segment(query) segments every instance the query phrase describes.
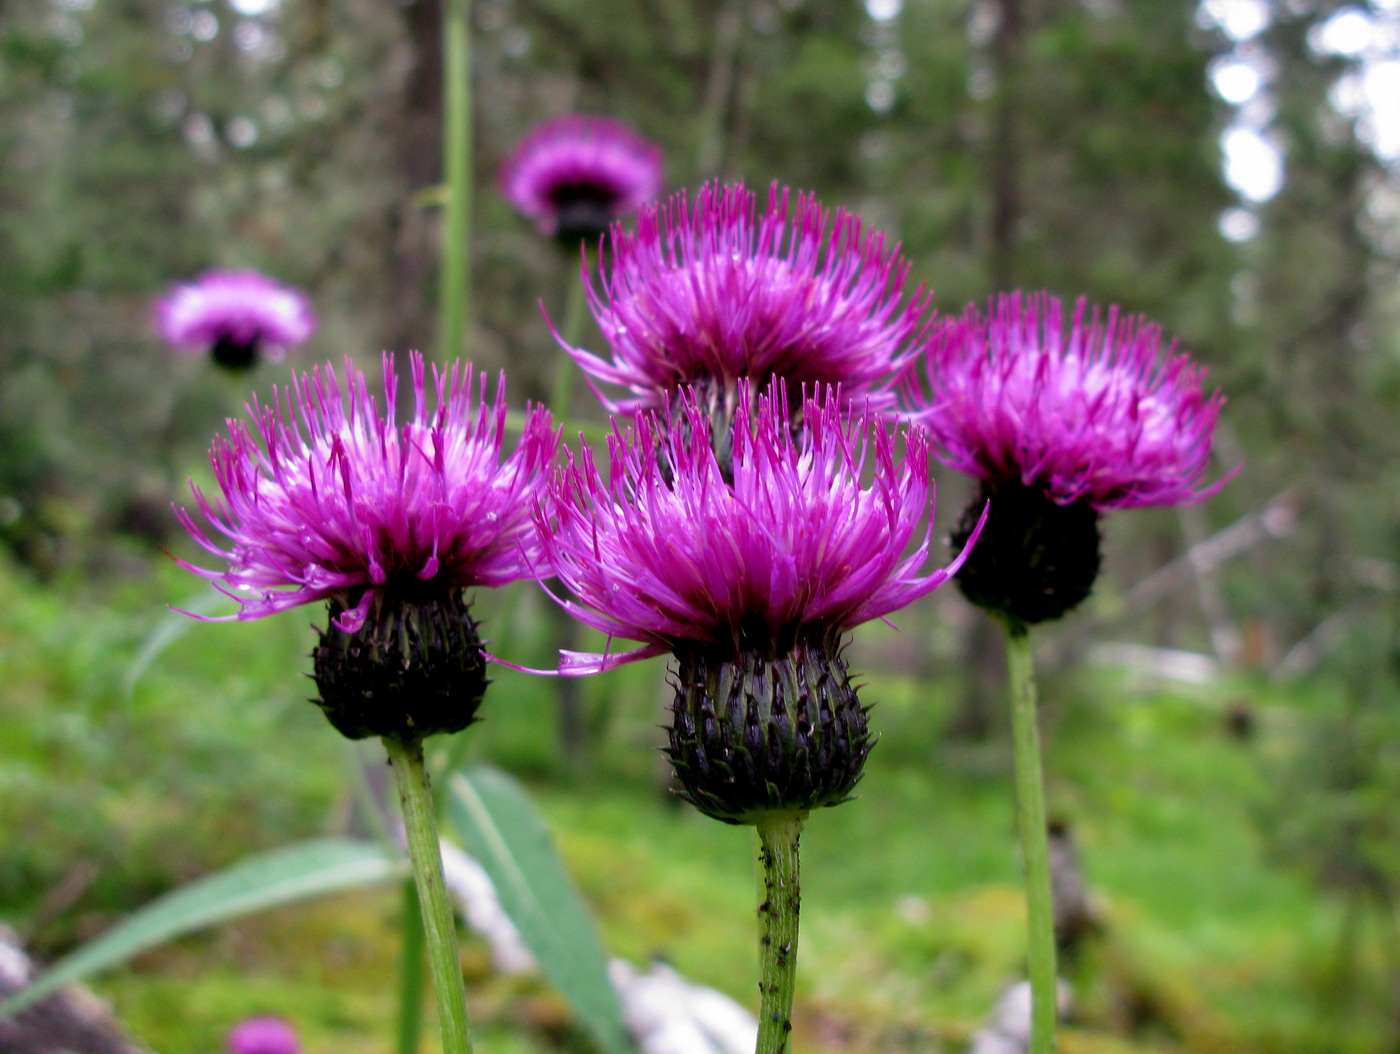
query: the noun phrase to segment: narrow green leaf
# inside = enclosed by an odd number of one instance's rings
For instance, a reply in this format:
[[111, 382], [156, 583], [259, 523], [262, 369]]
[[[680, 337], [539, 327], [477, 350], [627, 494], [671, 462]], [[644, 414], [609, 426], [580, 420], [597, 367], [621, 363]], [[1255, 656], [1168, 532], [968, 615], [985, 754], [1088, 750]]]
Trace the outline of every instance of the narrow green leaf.
[[16, 1013], [64, 986], [121, 963], [143, 951], [202, 928], [264, 910], [356, 886], [379, 882], [406, 874], [405, 859], [378, 844], [341, 839], [317, 839], [255, 855], [166, 894], [131, 915], [98, 938], [81, 947], [0, 1006], [0, 1018]]
[[559, 858], [547, 828], [524, 789], [505, 773], [487, 766], [471, 766], [455, 773], [448, 782], [447, 816], [461, 839], [490, 875], [505, 910], [543, 970], [606, 1050], [620, 1054], [635, 1050], [623, 1025], [621, 1008], [608, 976], [606, 956], [588, 911]]

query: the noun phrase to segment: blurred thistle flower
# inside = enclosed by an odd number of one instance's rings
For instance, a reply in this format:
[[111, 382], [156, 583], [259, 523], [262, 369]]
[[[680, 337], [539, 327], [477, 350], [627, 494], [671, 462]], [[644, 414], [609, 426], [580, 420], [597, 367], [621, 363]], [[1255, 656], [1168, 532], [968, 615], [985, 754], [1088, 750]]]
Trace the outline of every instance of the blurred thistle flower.
[[560, 673], [581, 675], [670, 651], [677, 659], [670, 754], [688, 799], [713, 818], [738, 823], [783, 810], [799, 813], [846, 800], [858, 779], [870, 744], [865, 715], [841, 654], [848, 629], [886, 615], [936, 588], [963, 563], [925, 573], [934, 503], [927, 435], [915, 425], [903, 434], [904, 458], [896, 463], [896, 440], [885, 424], [869, 412], [848, 416], [835, 390], [802, 400], [800, 434], [794, 439], [785, 385], [776, 380], [756, 401], [743, 391], [734, 422], [731, 477], [710, 446], [708, 416], [695, 390], [685, 389], [676, 400], [688, 428], [667, 431], [659, 414], [640, 414], [634, 425], [609, 437], [609, 477], [605, 484], [588, 449], [554, 474], [537, 518], [546, 559], [574, 599], [560, 602], [576, 619], [608, 635], [645, 642], [642, 648], [622, 654], [563, 654]]
[[604, 242], [596, 287], [591, 271], [585, 273], [591, 309], [612, 352], [611, 361], [566, 344], [566, 350], [594, 381], [625, 386], [634, 398], [607, 406], [620, 413], [666, 406], [669, 394], [683, 385], [695, 385], [721, 428], [732, 418], [736, 385], [752, 378], [754, 395], [775, 375], [795, 386], [838, 385], [848, 403], [882, 409], [892, 405], [891, 380], [931, 324], [926, 312], [931, 298], [920, 286], [906, 302], [902, 291], [910, 266], [881, 234], [869, 231], [858, 216], [840, 209], [828, 214], [811, 194], [793, 194], [774, 183], [760, 216], [757, 195], [742, 186], [705, 185], [691, 208], [683, 192], [641, 211], [635, 235], [615, 226]]
[[177, 285], [155, 304], [156, 331], [167, 344], [180, 351], [208, 352], [219, 366], [236, 370], [249, 369], [261, 359], [281, 360], [286, 348], [305, 342], [317, 326], [308, 298], [299, 291], [285, 287], [266, 276], [252, 271], [211, 271], [188, 283]]
[[300, 1054], [301, 1048], [294, 1031], [288, 1023], [279, 1018], [267, 1016], [247, 1019], [231, 1030], [227, 1040], [227, 1054]]
[[216, 440], [210, 458], [223, 497], [211, 501], [192, 487], [201, 519], [231, 543], [225, 548], [185, 509], [176, 513], [199, 544], [228, 565], [213, 571], [183, 564], [243, 605], [236, 618], [256, 618], [315, 601], [329, 601], [331, 621], [315, 654], [320, 703], [335, 726], [350, 738], [456, 731], [470, 722], [486, 684], [479, 637], [461, 593], [465, 587], [502, 585], [532, 575], [539, 549], [529, 514], [559, 442], [546, 411], [537, 408], [528, 414], [517, 450], [501, 460], [505, 424], [504, 377], [489, 404], [485, 376], [476, 385], [471, 365], [432, 370], [435, 406], [429, 409], [423, 358], [411, 356], [414, 411], [408, 423], [395, 425], [398, 390], [392, 355], [383, 358], [383, 411], [362, 373], [346, 360], [344, 389], [332, 366], [295, 376], [290, 388], [275, 392], [273, 406], [251, 404], [252, 428], [231, 420], [228, 438]]
[[1223, 396], [1202, 392], [1203, 370], [1170, 346], [1162, 355], [1160, 327], [1110, 308], [1105, 317], [1080, 299], [1067, 323], [1062, 302], [1046, 293], [1025, 296], [1015, 293], [993, 299], [987, 317], [974, 308], [936, 328], [921, 366], [910, 366], [902, 377], [919, 421], [931, 431], [938, 459], [980, 480], [980, 489], [954, 539], [955, 547], [987, 500], [992, 508], [981, 543], [958, 576], [963, 591], [975, 603], [1029, 624], [1059, 617], [1089, 596], [1100, 565], [1098, 516], [1108, 510], [1199, 502], [1217, 491], [1230, 476], [1202, 486]]
[[535, 127], [504, 162], [499, 176], [502, 193], [525, 216], [534, 221], [542, 234], [553, 237], [568, 248], [577, 249], [580, 243], [596, 241], [612, 223], [655, 197], [662, 188], [662, 157], [660, 149], [623, 124], [605, 117], [575, 114], [558, 118]]

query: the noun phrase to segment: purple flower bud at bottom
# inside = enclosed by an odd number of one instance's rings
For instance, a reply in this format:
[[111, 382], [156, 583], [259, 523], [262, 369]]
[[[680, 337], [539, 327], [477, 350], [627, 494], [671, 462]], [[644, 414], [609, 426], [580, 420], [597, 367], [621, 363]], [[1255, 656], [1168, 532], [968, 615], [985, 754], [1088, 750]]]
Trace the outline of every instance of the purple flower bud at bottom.
[[372, 611], [358, 632], [346, 632], [334, 623], [344, 610], [331, 605], [330, 621], [313, 653], [315, 679], [320, 697], [316, 701], [336, 729], [351, 740], [375, 736], [410, 742], [433, 734], [458, 732], [473, 722], [488, 683], [479, 632], [460, 590], [447, 598], [421, 602], [391, 601]]
[[960, 589], [970, 602], [986, 610], [1008, 616], [1026, 625], [1057, 619], [1089, 597], [1101, 566], [1099, 515], [1086, 498], [1059, 505], [1043, 490], [1008, 480], [999, 484], [984, 484], [966, 510], [950, 541], [954, 551], [961, 551], [984, 510], [990, 504], [980, 539], [955, 577]]
[[273, 1017], [258, 1017], [245, 1020], [230, 1031], [227, 1042], [228, 1054], [299, 1054], [301, 1047], [291, 1026], [281, 1019]]
[[776, 658], [748, 650], [728, 660], [701, 646], [678, 649], [668, 753], [682, 787], [678, 794], [708, 816], [732, 824], [755, 824], [768, 814], [800, 814], [849, 800], [873, 743], [868, 729], [867, 708], [860, 704], [838, 645], [800, 641], [789, 653]]

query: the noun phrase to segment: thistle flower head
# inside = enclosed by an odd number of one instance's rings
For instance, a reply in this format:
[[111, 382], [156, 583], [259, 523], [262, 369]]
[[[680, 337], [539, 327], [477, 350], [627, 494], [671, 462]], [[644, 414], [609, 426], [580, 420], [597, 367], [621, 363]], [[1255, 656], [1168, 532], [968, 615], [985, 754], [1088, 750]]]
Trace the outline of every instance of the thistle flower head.
[[299, 1054], [301, 1047], [291, 1026], [280, 1018], [267, 1016], [247, 1019], [232, 1029], [228, 1035], [227, 1044], [228, 1054]]
[[338, 611], [336, 625], [349, 633], [358, 630], [375, 607], [396, 601], [444, 598], [469, 585], [498, 586], [532, 574], [537, 549], [529, 513], [558, 444], [547, 413], [537, 408], [528, 415], [518, 449], [502, 458], [506, 410], [503, 378], [488, 402], [486, 377], [477, 385], [471, 365], [432, 370], [430, 386], [420, 355], [411, 357], [413, 412], [405, 424], [395, 424], [399, 390], [391, 355], [384, 356], [384, 397], [381, 405], [364, 375], [346, 360], [343, 380], [330, 365], [294, 377], [290, 388], [275, 391], [272, 406], [253, 401], [250, 426], [230, 421], [228, 437], [216, 441], [210, 457], [222, 496], [212, 499], [193, 487], [198, 515], [182, 509], [176, 513], [199, 544], [227, 565], [213, 570], [190, 567], [241, 603], [239, 618], [255, 618], [316, 601], [330, 600]]
[[625, 432], [614, 426], [606, 481], [587, 447], [554, 475], [537, 517], [546, 560], [576, 600], [564, 605], [575, 617], [607, 635], [646, 642], [642, 652], [581, 662], [582, 672], [698, 643], [729, 653], [747, 649], [787, 650], [800, 638], [833, 636], [904, 606], [940, 585], [958, 566], [926, 572], [933, 493], [926, 434], [918, 427], [905, 431], [901, 459], [891, 430], [869, 411], [848, 416], [835, 389], [803, 397], [800, 436], [792, 437], [786, 386], [775, 381], [757, 401], [756, 413], [741, 399], [734, 425], [729, 472], [711, 448], [709, 417], [691, 390], [677, 397], [687, 428], [667, 429], [660, 414], [642, 414]]
[[502, 164], [499, 184], [506, 198], [544, 234], [571, 246], [599, 237], [611, 223], [658, 195], [662, 185], [661, 150], [625, 125], [603, 116], [566, 115], [536, 127]]
[[910, 368], [903, 379], [916, 407], [915, 418], [930, 428], [940, 459], [980, 480], [980, 489], [954, 538], [955, 546], [972, 531], [972, 520], [988, 501], [991, 509], [980, 544], [957, 578], [961, 589], [973, 603], [1027, 625], [1060, 617], [1089, 596], [1100, 567], [1100, 514], [1115, 509], [1196, 502], [1215, 492], [1225, 480], [1202, 486], [1223, 396], [1202, 391], [1203, 371], [1169, 347], [1162, 355], [1160, 329], [1138, 318], [1124, 318], [1113, 308], [1103, 317], [1080, 300], [1067, 323], [1061, 302], [1051, 296], [1013, 294], [993, 300], [987, 317], [973, 309], [934, 332], [921, 370]]
[[929, 299], [920, 288], [906, 301], [902, 291], [910, 267], [880, 234], [869, 231], [858, 216], [839, 209], [829, 214], [813, 197], [773, 185], [760, 215], [757, 196], [744, 186], [703, 186], [692, 207], [683, 192], [641, 211], [634, 235], [615, 225], [605, 241], [596, 282], [591, 271], [584, 272], [591, 309], [611, 350], [610, 360], [566, 344], [566, 350], [595, 381], [628, 387], [633, 397], [609, 406], [622, 411], [661, 407], [682, 384], [708, 385], [730, 390], [747, 377], [756, 393], [775, 375], [797, 387], [839, 385], [849, 403], [880, 409], [892, 403], [887, 381], [929, 325], [925, 315]]
[[397, 383], [392, 356], [385, 355], [383, 408], [363, 375], [346, 361], [344, 386], [331, 365], [299, 376], [269, 406], [252, 404], [253, 427], [230, 421], [228, 438], [216, 442], [210, 457], [222, 495], [212, 501], [194, 487], [198, 515], [176, 511], [199, 545], [227, 563], [217, 570], [188, 567], [240, 602], [239, 618], [254, 618], [315, 601], [328, 600], [330, 622], [313, 654], [319, 704], [334, 727], [351, 739], [374, 735], [407, 741], [464, 728], [473, 721], [487, 684], [481, 641], [462, 591], [470, 585], [494, 586], [532, 575], [538, 553], [529, 514], [559, 440], [543, 410], [530, 413], [517, 451], [502, 460], [505, 407], [503, 378], [488, 404], [486, 379], [476, 386], [470, 365], [432, 371], [434, 405], [429, 408], [424, 363], [416, 353], [410, 361], [415, 410], [407, 423], [396, 425]]
[[915, 417], [931, 431], [941, 460], [989, 484], [1015, 480], [1064, 506], [1082, 500], [1098, 511], [1196, 502], [1214, 493], [1224, 481], [1202, 486], [1223, 396], [1202, 392], [1203, 370], [1170, 347], [1162, 354], [1161, 328], [1110, 309], [1105, 317], [1079, 300], [1067, 322], [1061, 301], [1048, 295], [1011, 294], [992, 300], [988, 317], [971, 307], [961, 318], [941, 325], [930, 340], [922, 368], [907, 371], [904, 379], [917, 407]]
[[189, 283], [177, 285], [155, 304], [156, 331], [168, 345], [182, 352], [209, 352], [219, 365], [234, 369], [251, 367], [261, 358], [280, 360], [286, 348], [303, 343], [316, 328], [316, 320], [307, 297], [299, 291], [281, 285], [264, 275], [250, 271], [211, 271]]
[[[666, 428], [661, 414], [645, 414], [611, 437], [606, 481], [587, 450], [554, 475], [537, 517], [546, 560], [575, 599], [562, 604], [581, 621], [607, 634], [643, 642], [643, 648], [620, 655], [565, 655], [560, 672], [583, 673], [665, 652], [675, 654], [675, 695], [669, 752], [687, 798], [713, 818], [751, 824], [765, 815], [798, 813], [847, 800], [871, 745], [865, 714], [841, 654], [847, 629], [893, 611], [936, 588], [961, 565], [926, 571], [933, 500], [927, 439], [917, 426], [904, 433], [902, 459], [890, 429], [869, 411], [848, 417], [839, 393], [831, 389], [803, 398], [796, 438], [784, 384], [775, 380], [756, 401], [745, 392], [738, 405], [730, 443], [711, 441], [709, 415], [693, 389], [678, 396], [682, 428]], [[714, 453], [717, 445], [732, 451], [727, 465]]]

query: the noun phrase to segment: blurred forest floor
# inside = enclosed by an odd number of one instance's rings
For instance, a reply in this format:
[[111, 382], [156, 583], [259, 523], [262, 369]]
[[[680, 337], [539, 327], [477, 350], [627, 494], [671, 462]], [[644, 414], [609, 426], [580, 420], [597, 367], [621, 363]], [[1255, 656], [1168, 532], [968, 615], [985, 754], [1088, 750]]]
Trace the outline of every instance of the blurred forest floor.
[[[1064, 1052], [1360, 1053], [1388, 1050], [1394, 963], [1384, 935], [1391, 922], [1318, 892], [1306, 873], [1280, 857], [1273, 833], [1299, 714], [1337, 706], [1324, 689], [1285, 695], [1242, 679], [1175, 689], [1090, 664], [1048, 686], [1051, 812], [1074, 832], [1098, 927], [1069, 966], [1076, 1000]], [[0, 862], [0, 904], [41, 955], [57, 955], [167, 889], [257, 850], [347, 827], [355, 752], [304, 698], [305, 634], [298, 614], [216, 628], [159, 610], [141, 577], [110, 588], [39, 588], [24, 572], [0, 563], [0, 820], [10, 835]], [[916, 677], [908, 668], [912, 613], [899, 633], [878, 625], [858, 636], [854, 667], [867, 673], [880, 738], [857, 801], [814, 815], [804, 836], [804, 934], [798, 993], [799, 1049], [814, 1051], [959, 1051], [1019, 969], [1024, 934], [1007, 751], [1001, 739], [962, 743], [945, 733], [956, 705], [949, 670]], [[485, 722], [468, 731], [474, 753], [526, 778], [602, 928], [608, 951], [640, 963], [660, 955], [689, 977], [751, 1004], [753, 967], [751, 834], [706, 820], [663, 794], [657, 753], [661, 666], [652, 662], [590, 680], [586, 705], [599, 719], [591, 764], [571, 778], [557, 756], [552, 682], [502, 669], [488, 695]], [[231, 1025], [250, 1014], [279, 1013], [296, 1022], [311, 1054], [382, 1052], [394, 1010], [399, 894], [388, 887], [283, 909], [168, 945], [96, 981], [138, 1040], [158, 1052], [215, 1051]], [[539, 982], [491, 977], [485, 945], [471, 938], [463, 951], [483, 1050], [588, 1050], [564, 1003]], [[483, 598], [488, 628], [512, 637], [514, 655], [544, 649], [535, 597]], [[155, 581], [179, 601], [199, 587], [172, 565], [154, 565]], [[154, 663], [145, 650], [175, 632]]]

